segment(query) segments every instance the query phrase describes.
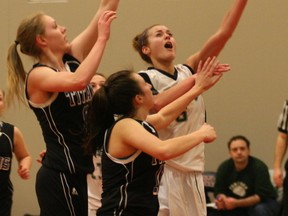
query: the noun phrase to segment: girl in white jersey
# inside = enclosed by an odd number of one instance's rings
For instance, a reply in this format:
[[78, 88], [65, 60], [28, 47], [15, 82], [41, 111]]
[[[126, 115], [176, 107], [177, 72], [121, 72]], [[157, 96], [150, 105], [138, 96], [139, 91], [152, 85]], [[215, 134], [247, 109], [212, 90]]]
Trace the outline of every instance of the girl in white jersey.
[[[84, 120], [87, 103], [92, 99], [93, 93], [89, 84], [91, 79], [98, 67], [110, 35], [111, 22], [116, 18], [116, 11], [119, 0], [101, 0], [97, 13], [89, 24], [70, 44], [67, 40], [66, 28], [58, 24], [51, 16], [41, 13], [23, 20], [18, 28], [15, 42], [10, 46], [7, 57], [9, 86], [8, 99], [12, 100], [15, 96], [21, 101], [27, 100], [30, 108], [34, 111], [41, 127], [46, 147], [46, 152], [36, 178], [36, 191], [38, 202], [40, 207], [41, 215], [61, 216], [65, 215], [86, 216], [88, 212], [87, 191], [87, 183], [86, 176], [93, 171], [92, 157], [84, 155], [82, 147], [84, 136]], [[18, 48], [22, 53], [31, 57], [37, 62], [27, 74], [24, 69], [18, 52]]]
[[[192, 76], [200, 61], [206, 59], [210, 56], [218, 56], [228, 40], [232, 35], [239, 21], [246, 4], [248, 0], [235, 0], [216, 33], [211, 36], [200, 50], [187, 58], [184, 64], [175, 65], [174, 60], [176, 56], [176, 43], [170, 30], [165, 25], [154, 25], [146, 29], [135, 37], [133, 41], [133, 45], [140, 55], [142, 59], [153, 66], [144, 71], [139, 72], [147, 82], [151, 84], [155, 95], [155, 105], [153, 111], [157, 111], [166, 104], [174, 100], [188, 90], [194, 83], [194, 76]], [[202, 174], [204, 167], [204, 145], [200, 144], [188, 152], [175, 159], [166, 162], [165, 169], [159, 194], [160, 208], [159, 215], [184, 216], [189, 216], [193, 215], [202, 216], [206, 215], [206, 204]], [[205, 108], [202, 96], [198, 96], [192, 103], [188, 105], [186, 111], [166, 129], [159, 131], [160, 138], [165, 139], [181, 136], [199, 129], [205, 123]], [[224, 64], [216, 73], [221, 73], [226, 71]]]

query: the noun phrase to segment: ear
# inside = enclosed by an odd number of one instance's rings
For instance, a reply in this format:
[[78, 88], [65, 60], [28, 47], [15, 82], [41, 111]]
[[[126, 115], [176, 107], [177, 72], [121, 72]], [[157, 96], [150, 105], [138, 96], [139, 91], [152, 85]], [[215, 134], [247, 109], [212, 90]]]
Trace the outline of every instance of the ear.
[[43, 47], [41, 46], [46, 46], [47, 42], [46, 44], [46, 39], [42, 36], [41, 35], [37, 35], [35, 39], [35, 41], [37, 45]]
[[134, 99], [135, 99], [135, 103], [138, 104], [142, 104], [143, 102], [143, 96], [142, 96], [138, 94], [137, 94]]
[[144, 53], [146, 55], [150, 54], [150, 48], [146, 46], [143, 46], [142, 49], [142, 53]]

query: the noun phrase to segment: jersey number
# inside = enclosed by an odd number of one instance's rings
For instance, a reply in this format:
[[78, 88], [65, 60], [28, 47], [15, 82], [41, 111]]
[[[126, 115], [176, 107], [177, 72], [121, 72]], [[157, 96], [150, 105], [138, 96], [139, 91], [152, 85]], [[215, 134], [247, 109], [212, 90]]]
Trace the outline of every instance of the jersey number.
[[183, 112], [182, 113], [176, 120], [178, 122], [182, 122], [187, 121], [187, 112], [185, 111]]

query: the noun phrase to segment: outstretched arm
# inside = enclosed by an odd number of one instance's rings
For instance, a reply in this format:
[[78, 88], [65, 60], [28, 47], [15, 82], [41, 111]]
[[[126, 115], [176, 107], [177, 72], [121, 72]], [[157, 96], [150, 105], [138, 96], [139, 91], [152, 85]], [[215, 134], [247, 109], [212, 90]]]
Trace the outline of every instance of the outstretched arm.
[[221, 73], [218, 75], [213, 75], [215, 68], [219, 65], [219, 61], [215, 57], [211, 59], [209, 57], [204, 64], [200, 63], [198, 67], [197, 74], [195, 78], [195, 85], [186, 93], [182, 96], [177, 99], [166, 106], [158, 112], [156, 114], [148, 115], [147, 120], [150, 123], [158, 130], [166, 127], [174, 120], [181, 115], [181, 113], [185, 111], [186, 107], [198, 96], [210, 88], [217, 83], [220, 79], [222, 75]]
[[[90, 83], [91, 79], [97, 70], [100, 64], [105, 48], [110, 36], [110, 27], [112, 22], [116, 17], [116, 12], [112, 11], [104, 11], [101, 15], [98, 22], [98, 38], [93, 47], [87, 56], [82, 62], [79, 66], [74, 73], [63, 71], [60, 73], [55, 73], [51, 68], [45, 67], [40, 67], [34, 68], [29, 77], [30, 86], [37, 89], [47, 92], [58, 92], [82, 90]], [[41, 72], [42, 73], [36, 73]]]
[[176, 85], [160, 93], [161, 94], [154, 95], [154, 106], [152, 110], [151, 109], [151, 113], [156, 113], [168, 104], [172, 102], [184, 94], [189, 90], [195, 85], [195, 75], [194, 75], [190, 77]]
[[[194, 75], [182, 81], [176, 85], [154, 96], [154, 106], [152, 110], [151, 109], [151, 113], [156, 113], [164, 107], [177, 99], [187, 92], [195, 85], [196, 75]], [[230, 66], [227, 64], [217, 64], [215, 68], [214, 66], [213, 76], [217, 77], [224, 72], [226, 72], [230, 70]], [[200, 68], [198, 66], [198, 72]], [[213, 86], [214, 84], [209, 87], [209, 88]]]
[[222, 50], [227, 42], [232, 36], [233, 33], [236, 28], [239, 21], [246, 5], [247, 1], [248, 0], [235, 0], [234, 4], [232, 6], [225, 16], [219, 28], [207, 41], [204, 45], [198, 52], [191, 56], [187, 59], [186, 64], [190, 66], [192, 69], [197, 68], [198, 65], [200, 61], [201, 60], [205, 61], [208, 57], [213, 56], [218, 56], [219, 54]]
[[101, 0], [99, 7], [95, 15], [88, 26], [87, 26], [85, 30], [78, 35], [71, 43], [71, 54], [81, 62], [88, 54], [94, 45], [98, 37], [98, 22], [101, 15], [104, 11], [109, 10], [116, 11], [120, 0]]
[[17, 159], [18, 163], [18, 172], [19, 176], [23, 179], [28, 179], [30, 175], [31, 162], [31, 158], [28, 151], [24, 141], [24, 138], [22, 132], [16, 127], [14, 127], [14, 153]]
[[157, 137], [153, 135], [142, 127], [139, 123], [134, 120], [130, 118], [126, 118], [116, 123], [114, 128], [109, 142], [109, 154], [117, 158], [124, 158], [130, 156], [138, 149], [152, 156], [161, 160], [168, 160], [172, 158], [176, 157], [182, 154], [191, 149], [202, 142], [209, 143], [216, 139], [216, 133], [213, 127], [205, 123], [200, 129], [189, 134], [162, 141]]

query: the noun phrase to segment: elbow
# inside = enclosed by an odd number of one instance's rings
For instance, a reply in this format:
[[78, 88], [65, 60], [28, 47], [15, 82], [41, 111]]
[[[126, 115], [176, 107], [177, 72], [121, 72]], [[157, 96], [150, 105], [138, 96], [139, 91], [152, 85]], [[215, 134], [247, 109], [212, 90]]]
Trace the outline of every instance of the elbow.
[[89, 81], [88, 83], [86, 82], [81, 82], [81, 84], [80, 82], [78, 86], [79, 90], [82, 90], [86, 88], [89, 84]]
[[162, 161], [165, 161], [173, 158], [174, 156], [175, 158], [175, 154], [172, 153], [172, 152], [165, 148], [161, 148], [158, 152], [156, 157], [158, 157], [156, 158]]
[[170, 159], [172, 158], [165, 154], [159, 154], [159, 156], [157, 156], [157, 160], [158, 159], [162, 161], [165, 161]]
[[175, 157], [177, 157], [170, 153], [163, 153], [165, 154], [161, 154], [161, 155], [158, 159], [162, 161], [170, 160], [171, 159]]
[[231, 37], [232, 39], [233, 33], [233, 32], [228, 30], [227, 31], [223, 31], [221, 34], [221, 36], [220, 36], [223, 41], [228, 42], [226, 41], [230, 40]]
[[220, 31], [219, 31], [217, 35], [218, 35], [217, 38], [218, 36], [218, 40], [227, 42], [233, 35], [233, 31], [229, 29], [224, 29]]
[[155, 127], [157, 131], [163, 129], [167, 128], [170, 124], [172, 120], [170, 121], [165, 121], [159, 120], [158, 123], [157, 123], [153, 126]]
[[233, 33], [233, 31], [228, 30], [223, 33], [223, 37], [227, 42], [231, 37], [232, 39]]
[[167, 117], [164, 116], [166, 115], [162, 115], [164, 114], [160, 111], [161, 112], [157, 113], [157, 118], [158, 116], [157, 120], [155, 120], [152, 122], [151, 122], [157, 131], [159, 131], [159, 130], [167, 128], [170, 124], [175, 118]]
[[85, 80], [75, 80], [72, 84], [74, 88], [73, 90], [78, 91], [83, 90], [89, 85], [90, 81], [89, 79], [89, 81]]

